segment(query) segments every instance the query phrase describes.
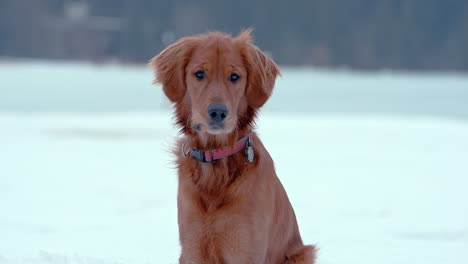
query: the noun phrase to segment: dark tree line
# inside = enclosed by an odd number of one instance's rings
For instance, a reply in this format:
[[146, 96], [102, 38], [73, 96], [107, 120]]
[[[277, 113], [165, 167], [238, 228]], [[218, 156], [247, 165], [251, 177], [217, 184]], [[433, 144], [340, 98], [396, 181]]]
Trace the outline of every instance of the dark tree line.
[[242, 28], [255, 27], [256, 44], [271, 54], [279, 64], [300, 65], [316, 65], [330, 67], [349, 67], [361, 69], [378, 69], [383, 68], [429, 70], [468, 70], [468, 1], [464, 0], [304, 0], [297, 1], [273, 0], [244, 0], [230, 1], [208, 0], [9, 0], [0, 0], [0, 56], [90, 60], [95, 61], [113, 59], [126, 62], [145, 62], [165, 46], [181, 36], [215, 30], [237, 34]]

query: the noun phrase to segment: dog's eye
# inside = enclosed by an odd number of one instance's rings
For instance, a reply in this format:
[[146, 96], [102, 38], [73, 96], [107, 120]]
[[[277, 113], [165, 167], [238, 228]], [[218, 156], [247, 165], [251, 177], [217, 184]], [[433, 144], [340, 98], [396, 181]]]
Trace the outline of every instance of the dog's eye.
[[205, 77], [205, 72], [201, 70], [198, 71], [194, 73], [196, 74], [194, 74], [197, 79], [199, 80], [203, 80]]
[[230, 82], [235, 83], [233, 82], [239, 81], [237, 80], [241, 77], [239, 75], [235, 73], [231, 73], [230, 78]]

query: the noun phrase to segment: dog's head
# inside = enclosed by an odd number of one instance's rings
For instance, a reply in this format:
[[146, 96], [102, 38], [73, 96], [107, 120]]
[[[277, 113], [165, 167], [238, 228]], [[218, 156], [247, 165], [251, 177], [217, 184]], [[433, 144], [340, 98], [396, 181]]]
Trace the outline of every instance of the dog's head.
[[177, 122], [185, 133], [205, 133], [212, 135], [230, 134], [235, 130], [243, 129], [252, 123], [257, 109], [264, 105], [271, 94], [279, 71], [278, 67], [272, 60], [253, 45], [250, 36], [251, 30], [245, 30], [236, 38], [220, 33], [210, 33], [203, 35], [183, 38], [168, 47], [150, 61], [150, 66], [154, 69], [156, 77], [154, 82], [162, 84], [165, 95], [176, 105]]

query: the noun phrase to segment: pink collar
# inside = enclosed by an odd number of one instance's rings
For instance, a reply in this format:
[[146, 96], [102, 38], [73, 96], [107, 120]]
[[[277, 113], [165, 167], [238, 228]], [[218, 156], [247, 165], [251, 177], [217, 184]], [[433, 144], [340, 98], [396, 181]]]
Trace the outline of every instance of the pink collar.
[[185, 152], [184, 147], [187, 142], [182, 145], [182, 151], [185, 156], [190, 155], [195, 158], [202, 162], [206, 163], [228, 157], [237, 153], [241, 151], [247, 147], [246, 157], [249, 162], [253, 162], [253, 142], [251, 137], [254, 132], [250, 131], [247, 135], [239, 139], [235, 144], [233, 148], [228, 147], [220, 148], [222, 149], [201, 150], [194, 148], [189, 151]]

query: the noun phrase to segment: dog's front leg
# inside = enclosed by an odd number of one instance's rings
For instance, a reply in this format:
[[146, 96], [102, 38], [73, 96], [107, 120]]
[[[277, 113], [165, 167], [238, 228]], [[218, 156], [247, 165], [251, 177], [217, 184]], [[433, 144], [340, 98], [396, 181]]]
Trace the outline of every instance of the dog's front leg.
[[233, 207], [225, 212], [225, 217], [219, 218], [214, 224], [217, 235], [218, 249], [221, 254], [223, 259], [223, 263], [228, 264], [237, 264], [241, 263], [250, 264], [266, 264], [267, 242], [266, 244], [267, 238], [266, 224], [261, 225], [256, 221], [260, 221], [259, 218], [248, 215], [240, 215], [238, 208]]
[[179, 186], [178, 201], [178, 215], [179, 237], [181, 248], [181, 255], [179, 259], [179, 264], [202, 264], [207, 263], [203, 257], [200, 241], [204, 235], [204, 223], [203, 214], [193, 196], [193, 193], [185, 189], [181, 189], [182, 186]]

